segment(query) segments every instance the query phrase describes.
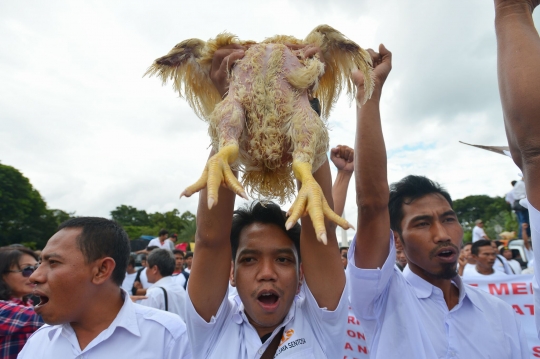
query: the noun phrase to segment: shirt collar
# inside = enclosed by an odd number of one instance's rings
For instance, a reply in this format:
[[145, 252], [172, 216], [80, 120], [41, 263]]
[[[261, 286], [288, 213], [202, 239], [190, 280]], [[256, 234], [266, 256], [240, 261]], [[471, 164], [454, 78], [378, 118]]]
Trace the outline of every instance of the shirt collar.
[[151, 287], [157, 287], [166, 285], [172, 282], [173, 281], [173, 277], [171, 276], [165, 276], [167, 277], [163, 277], [151, 285]]
[[[411, 271], [408, 265], [403, 269], [403, 275], [408, 282], [410, 283], [419, 299], [422, 299], [430, 297], [435, 287], [430, 283], [420, 277], [416, 274]], [[463, 283], [459, 275], [455, 274], [457, 275], [452, 278], [452, 283], [458, 288], [459, 294], [458, 305], [452, 309], [456, 309], [460, 307], [466, 298], [479, 309], [481, 310], [481, 307], [476, 304], [471, 297], [472, 296], [467, 295], [467, 288]]]
[[[135, 305], [132, 301], [129, 295], [125, 290], [121, 289], [123, 300], [124, 298], [124, 303], [110, 326], [97, 336], [105, 335], [107, 338], [115, 331], [117, 327], [122, 327], [134, 335], [140, 337], [141, 335], [137, 319], [137, 313], [136, 315]], [[55, 326], [56, 328], [48, 332], [49, 339], [52, 340], [54, 335], [58, 329], [61, 329], [66, 337], [75, 333], [68, 322], [64, 324]]]

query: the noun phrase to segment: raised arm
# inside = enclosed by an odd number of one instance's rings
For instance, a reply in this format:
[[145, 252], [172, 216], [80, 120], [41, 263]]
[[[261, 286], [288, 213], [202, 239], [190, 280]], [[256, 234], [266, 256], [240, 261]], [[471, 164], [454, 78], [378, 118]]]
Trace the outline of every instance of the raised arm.
[[539, 5], [540, 0], [495, 0], [495, 25], [498, 49], [498, 71], [499, 87], [504, 115], [506, 131], [511, 153], [514, 161], [523, 172], [527, 190], [528, 201], [536, 208], [540, 210], [540, 143], [540, 38], [533, 21], [532, 14], [534, 8]]
[[338, 215], [342, 217], [345, 205], [347, 192], [349, 183], [354, 171], [354, 149], [344, 145], [339, 145], [331, 150], [331, 160], [338, 170], [336, 178], [332, 187], [332, 195], [334, 203], [334, 212]]
[[[326, 233], [328, 241], [326, 245], [318, 241], [310, 216], [306, 215], [301, 220], [302, 228], [300, 250], [301, 248], [302, 265], [306, 282], [320, 308], [326, 307], [329, 311], [337, 308], [345, 286], [345, 276], [337, 242], [336, 233], [336, 225], [325, 218]], [[321, 188], [329, 206], [333, 208], [332, 193], [332, 183], [330, 169], [328, 160], [313, 174], [313, 176]]]
[[[371, 98], [361, 107], [357, 109], [357, 124], [355, 150], [355, 161], [356, 197], [358, 209], [358, 222], [355, 251], [354, 255], [355, 265], [359, 268], [368, 269], [382, 267], [389, 253], [389, 245], [390, 223], [388, 208], [389, 196], [389, 189], [387, 181], [387, 164], [385, 144], [382, 132], [379, 104], [384, 83], [391, 69], [392, 55], [384, 46], [380, 44], [379, 53], [369, 50], [373, 61], [375, 80], [375, 89]], [[355, 82], [358, 88], [358, 97], [363, 95], [364, 80], [360, 72], [355, 72]], [[363, 100], [359, 98], [359, 104]]]
[[[227, 290], [232, 258], [230, 240], [230, 234], [236, 193], [218, 183], [211, 191], [218, 191], [218, 201], [209, 209], [207, 194], [207, 187], [199, 192], [199, 201], [197, 213], [197, 231], [195, 237], [196, 249], [193, 259], [192, 268], [188, 285], [188, 292], [192, 303], [200, 316], [207, 321], [210, 321], [211, 317], [216, 314], [225, 296]], [[235, 52], [235, 48], [216, 50], [212, 67], [211, 77], [216, 87], [222, 96], [226, 94], [228, 73], [235, 61], [243, 56], [243, 52]]]

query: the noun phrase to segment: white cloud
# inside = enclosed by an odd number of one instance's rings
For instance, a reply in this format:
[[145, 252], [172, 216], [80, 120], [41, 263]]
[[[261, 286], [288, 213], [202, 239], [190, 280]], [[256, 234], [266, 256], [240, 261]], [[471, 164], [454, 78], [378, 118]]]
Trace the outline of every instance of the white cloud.
[[[317, 24], [328, 23], [365, 47], [375, 47], [383, 41], [394, 53], [394, 68], [385, 86], [382, 110], [384, 132], [389, 155], [389, 181], [395, 181], [408, 174], [424, 174], [444, 184], [456, 199], [471, 194], [503, 195], [509, 188], [508, 183], [518, 172], [509, 159], [459, 144], [459, 140], [473, 143], [502, 145], [506, 143], [497, 90], [495, 41], [492, 4], [483, 0], [473, 0], [463, 3], [421, 0], [413, 2], [377, 1], [280, 1], [274, 2], [239, 1], [225, 6], [219, 1], [191, 2], [163, 1], [152, 2], [108, 1], [75, 2], [51, 1], [29, 5], [22, 3], [0, 4], [0, 36], [3, 40], [0, 58], [0, 160], [21, 170], [45, 198], [49, 206], [88, 215], [107, 216], [118, 204], [129, 204], [148, 211], [183, 210], [195, 211], [197, 198], [177, 200], [183, 188], [196, 180], [202, 171], [208, 153], [206, 127], [168, 86], [162, 87], [158, 79], [141, 77], [154, 59], [165, 54], [178, 42], [193, 37], [209, 39], [225, 29], [245, 39], [261, 40], [278, 32], [304, 38]], [[354, 143], [355, 109], [343, 95], [331, 116], [331, 145]], [[352, 183], [345, 212], [350, 222], [355, 222], [355, 204]]]

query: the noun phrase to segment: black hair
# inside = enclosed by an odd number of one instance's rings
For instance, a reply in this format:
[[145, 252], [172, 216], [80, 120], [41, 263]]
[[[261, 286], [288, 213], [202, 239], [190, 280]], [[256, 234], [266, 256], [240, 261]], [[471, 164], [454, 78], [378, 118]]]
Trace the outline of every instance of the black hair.
[[111, 277], [114, 282], [120, 286], [124, 279], [130, 255], [130, 243], [128, 235], [124, 230], [117, 222], [103, 218], [95, 217], [78, 217], [66, 221], [60, 224], [57, 231], [70, 228], [82, 228], [81, 234], [76, 239], [77, 246], [82, 252], [87, 263], [106, 257], [111, 257], [115, 262], [115, 267]]
[[8, 284], [4, 281], [3, 276], [9, 272], [11, 268], [15, 266], [20, 270], [19, 266], [19, 262], [21, 257], [26, 254], [32, 256], [38, 262], [38, 256], [31, 250], [25, 247], [16, 246], [18, 247], [6, 247], [0, 248], [0, 300], [10, 301], [12, 297], [12, 291]]
[[175, 268], [175, 258], [170, 250], [162, 249], [157, 249], [153, 251], [148, 255], [148, 268], [151, 268], [156, 265], [162, 277], [172, 276]]
[[175, 249], [171, 252], [174, 254], [181, 254], [183, 258], [184, 256], [185, 255], [183, 251], [178, 249]]
[[167, 229], [161, 229], [158, 234], [159, 238], [160, 237], [164, 235], [168, 235], [169, 233]]
[[479, 253], [479, 249], [480, 247], [489, 246], [491, 247], [491, 241], [489, 240], [479, 240], [475, 242], [474, 242], [471, 249], [471, 253], [474, 255], [478, 255]]
[[393, 231], [397, 232], [403, 241], [402, 234], [401, 222], [404, 216], [403, 205], [409, 205], [415, 200], [429, 194], [438, 194], [444, 197], [452, 208], [453, 203], [451, 197], [445, 189], [437, 183], [423, 176], [410, 175], [405, 177], [398, 182], [391, 184], [389, 201], [388, 205], [390, 218], [390, 226]]
[[194, 253], [193, 255], [193, 252], [189, 251], [187, 251], [184, 256], [184, 259], [186, 259], [190, 257], [193, 257]]
[[255, 201], [248, 205], [234, 211], [230, 238], [231, 244], [233, 262], [235, 260], [238, 248], [241, 231], [246, 227], [254, 223], [271, 224], [275, 225], [284, 231], [284, 232], [291, 240], [293, 242], [296, 249], [299, 262], [301, 262], [300, 247], [300, 238], [301, 226], [297, 222], [292, 228], [287, 231], [285, 225], [287, 219], [286, 214], [278, 205], [272, 202], [264, 202], [264, 204], [259, 201]]
[[514, 185], [518, 182], [515, 180], [514, 180], [512, 181], [511, 182], [512, 186], [516, 186]]
[[149, 246], [145, 249], [149, 252], [150, 252], [154, 250], [160, 248], [157, 246]]
[[130, 254], [128, 262], [128, 266], [131, 265], [131, 266], [135, 267], [136, 260], [136, 256]]
[[468, 242], [467, 243], [463, 243], [461, 248], [465, 248], [467, 245], [471, 245], [474, 243]]

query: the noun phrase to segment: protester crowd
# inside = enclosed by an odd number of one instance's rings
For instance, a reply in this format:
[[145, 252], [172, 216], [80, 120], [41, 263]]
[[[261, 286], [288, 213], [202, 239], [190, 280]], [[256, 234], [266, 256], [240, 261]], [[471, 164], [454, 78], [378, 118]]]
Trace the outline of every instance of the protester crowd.
[[[80, 217], [63, 222], [39, 255], [23, 246], [0, 248], [0, 357], [5, 358], [412, 358], [527, 358], [531, 355], [522, 327], [511, 305], [462, 281], [467, 276], [509, 276], [536, 271], [532, 240], [537, 246], [540, 235], [540, 155], [540, 121], [535, 121], [540, 111], [540, 40], [531, 17], [538, 0], [495, 0], [500, 92], [511, 155], [524, 174], [506, 198], [519, 219], [518, 238], [524, 239], [524, 258], [512, 251], [507, 242], [487, 237], [482, 219], [475, 220], [472, 243], [462, 244], [463, 229], [452, 207], [452, 196], [440, 185], [422, 176], [410, 175], [389, 186], [387, 179], [387, 159], [379, 107], [385, 82], [392, 69], [392, 53], [381, 44], [378, 51], [368, 50], [373, 63], [375, 89], [370, 99], [358, 109], [355, 149], [344, 145], [331, 149], [330, 158], [312, 173], [325, 197], [304, 199], [323, 201], [342, 216], [349, 181], [354, 174], [358, 213], [356, 234], [350, 245], [339, 247], [334, 224], [327, 220], [324, 228], [315, 229], [309, 216], [299, 213], [286, 214], [275, 203], [255, 201], [234, 211], [236, 189], [217, 183], [200, 191], [195, 252], [190, 252], [163, 228], [142, 252], [130, 253], [128, 234], [115, 222], [102, 218]], [[236, 60], [242, 58], [245, 48], [235, 46], [218, 50], [214, 55], [211, 77], [219, 94], [227, 97], [227, 77]], [[364, 77], [358, 71], [352, 74], [359, 103], [363, 103]], [[329, 161], [337, 167], [337, 175], [332, 183]], [[540, 289], [535, 291], [536, 307], [540, 311]], [[316, 240], [325, 237], [326, 245]]]

